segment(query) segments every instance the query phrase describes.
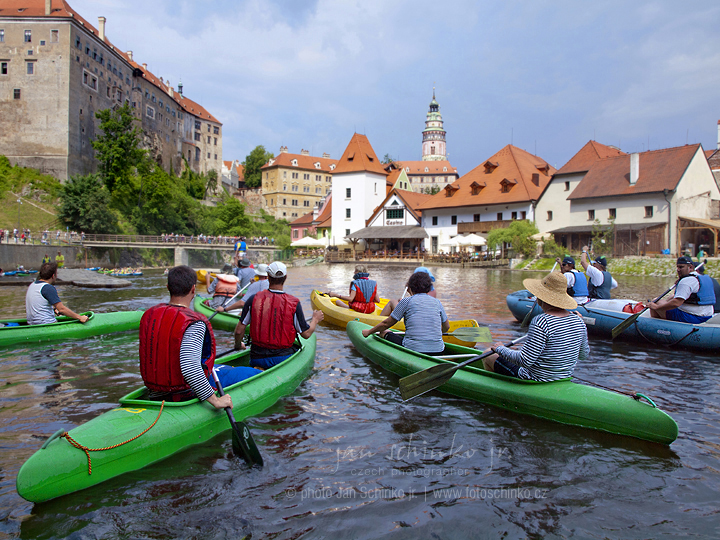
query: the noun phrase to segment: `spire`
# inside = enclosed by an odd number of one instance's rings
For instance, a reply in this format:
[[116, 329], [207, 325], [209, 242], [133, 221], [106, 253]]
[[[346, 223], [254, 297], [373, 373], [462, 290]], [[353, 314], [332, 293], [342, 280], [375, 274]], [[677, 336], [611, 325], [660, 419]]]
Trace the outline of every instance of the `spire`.
[[433, 96], [426, 118], [426, 126], [423, 131], [422, 156], [422, 161], [447, 161], [446, 146], [445, 137], [446, 133], [444, 130], [442, 116], [439, 110], [439, 104], [436, 99], [435, 86], [433, 86]]

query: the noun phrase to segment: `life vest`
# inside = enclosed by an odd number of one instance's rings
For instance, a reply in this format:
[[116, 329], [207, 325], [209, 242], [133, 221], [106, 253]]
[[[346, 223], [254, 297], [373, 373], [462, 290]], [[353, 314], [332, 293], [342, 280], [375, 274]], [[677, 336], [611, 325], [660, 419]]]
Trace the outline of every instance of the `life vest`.
[[571, 270], [575, 278], [575, 283], [573, 287], [567, 287], [567, 294], [572, 297], [587, 297], [589, 294], [587, 280], [586, 275], [576, 270]]
[[218, 281], [215, 288], [214, 296], [221, 296], [230, 297], [234, 296], [237, 291], [237, 286], [238, 280], [237, 276], [231, 275], [223, 275], [217, 275]]
[[612, 275], [607, 271], [601, 271], [604, 279], [602, 284], [600, 286], [596, 286], [590, 281], [588, 282], [589, 294], [589, 298], [602, 299], [610, 299], [611, 295]]
[[201, 355], [203, 369], [207, 377], [213, 369], [216, 349], [214, 337], [206, 317], [187, 308], [168, 304], [159, 304], [147, 310], [141, 318], [139, 333], [140, 372], [146, 387], [157, 392], [179, 392], [191, 389], [182, 375], [179, 361], [181, 344], [185, 331], [190, 324], [201, 321], [205, 324], [207, 329]]
[[[711, 277], [706, 275], [700, 275], [693, 272], [684, 278], [693, 277], [697, 279], [699, 284], [699, 289], [698, 293], [692, 293], [689, 298], [683, 302], [687, 304], [704, 305], [714, 305], [716, 301], [713, 282]], [[682, 280], [678, 280], [679, 283]]]
[[376, 281], [368, 279], [367, 274], [356, 274], [354, 279], [350, 285], [350, 292], [351, 294], [354, 286], [356, 291], [355, 297], [353, 301], [349, 303], [349, 307], [354, 310], [361, 313], [373, 313], [375, 310], [375, 303], [371, 301], [375, 297], [377, 286]]
[[269, 349], [284, 349], [292, 346], [296, 338], [297, 333], [294, 323], [294, 317], [299, 299], [289, 294], [273, 292], [265, 290], [257, 293], [253, 298], [251, 312], [251, 323], [250, 333], [253, 345]]

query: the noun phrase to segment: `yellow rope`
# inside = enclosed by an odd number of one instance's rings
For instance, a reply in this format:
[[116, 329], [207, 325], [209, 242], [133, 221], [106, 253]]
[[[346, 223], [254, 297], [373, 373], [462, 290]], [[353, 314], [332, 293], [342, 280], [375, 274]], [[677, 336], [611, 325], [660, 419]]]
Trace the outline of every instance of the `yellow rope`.
[[100, 448], [89, 448], [72, 439], [68, 432], [65, 432], [59, 436], [66, 438], [71, 445], [84, 451], [88, 460], [88, 474], [91, 475], [92, 473], [91, 457], [89, 452], [94, 451], [100, 451], [113, 449], [128, 443], [140, 437], [152, 428], [158, 421], [163, 410], [165, 401], [163, 400], [161, 404], [161, 408], [155, 421], [142, 432], [128, 440], [111, 446]]

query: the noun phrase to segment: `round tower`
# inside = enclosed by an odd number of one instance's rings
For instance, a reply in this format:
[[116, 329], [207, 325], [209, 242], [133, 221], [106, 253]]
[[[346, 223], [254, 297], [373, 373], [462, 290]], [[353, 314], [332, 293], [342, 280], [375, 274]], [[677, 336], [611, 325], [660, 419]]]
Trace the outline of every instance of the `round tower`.
[[422, 133], [423, 137], [422, 148], [422, 161], [447, 161], [446, 142], [446, 133], [444, 130], [442, 116], [439, 111], [439, 105], [435, 97], [435, 90], [433, 87], [433, 97], [426, 118], [426, 126]]

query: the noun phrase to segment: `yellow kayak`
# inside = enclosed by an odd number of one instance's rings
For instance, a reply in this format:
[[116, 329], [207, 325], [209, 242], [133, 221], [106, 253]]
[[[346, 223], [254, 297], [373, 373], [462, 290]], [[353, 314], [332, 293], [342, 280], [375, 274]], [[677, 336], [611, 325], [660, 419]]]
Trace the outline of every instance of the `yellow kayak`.
[[[325, 322], [344, 328], [346, 327], [348, 322], [358, 320], [366, 324], [373, 326], [386, 319], [386, 316], [380, 315], [383, 307], [387, 304], [388, 300], [384, 299], [377, 303], [375, 312], [371, 314], [363, 314], [350, 309], [338, 307], [335, 303], [336, 297], [330, 297], [320, 291], [314, 290], [311, 294], [311, 303], [314, 310], [319, 310], [323, 312]], [[479, 325], [476, 320], [468, 319], [466, 320], [450, 321], [450, 332], [466, 327], [478, 328]], [[443, 339], [446, 343], [450, 343], [470, 347], [474, 347], [477, 342], [463, 341], [452, 336], [444, 336]], [[404, 322], [401, 320], [391, 328], [399, 330], [405, 330]]]
[[217, 276], [216, 272], [211, 270], [205, 269], [197, 269], [196, 272], [198, 282], [205, 284], [207, 274], [210, 273], [211, 279], [213, 279]]

